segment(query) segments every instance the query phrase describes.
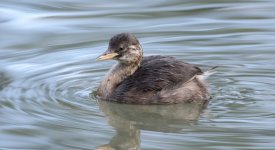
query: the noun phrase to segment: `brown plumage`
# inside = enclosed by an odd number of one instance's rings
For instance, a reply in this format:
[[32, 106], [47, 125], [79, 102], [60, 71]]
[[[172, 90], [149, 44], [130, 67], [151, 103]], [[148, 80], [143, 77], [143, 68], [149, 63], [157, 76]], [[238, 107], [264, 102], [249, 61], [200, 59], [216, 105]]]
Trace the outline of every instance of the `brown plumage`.
[[204, 80], [208, 75], [212, 74], [212, 71], [202, 72], [201, 69], [195, 66], [175, 59], [175, 58], [167, 56], [156, 56], [142, 57], [143, 52], [138, 40], [131, 33], [121, 33], [111, 38], [109, 42], [109, 48], [105, 53], [98, 58], [100, 60], [113, 59], [118, 61], [118, 64], [114, 65], [107, 74], [101, 83], [96, 93], [104, 100], [112, 101], [121, 103], [138, 104], [163, 104], [187, 102], [197, 101], [198, 102], [207, 102], [210, 96], [206, 84]]

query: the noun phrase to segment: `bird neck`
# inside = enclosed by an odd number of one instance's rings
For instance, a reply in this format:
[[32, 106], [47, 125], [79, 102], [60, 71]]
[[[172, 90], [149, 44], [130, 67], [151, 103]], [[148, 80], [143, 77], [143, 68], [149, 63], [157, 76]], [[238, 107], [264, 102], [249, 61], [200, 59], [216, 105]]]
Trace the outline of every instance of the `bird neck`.
[[98, 95], [102, 96], [104, 98], [108, 98], [108, 97], [120, 83], [128, 77], [132, 75], [138, 68], [140, 64], [140, 61], [138, 64], [136, 63], [127, 64], [119, 62], [112, 67], [106, 75], [102, 82], [101, 83], [98, 89]]

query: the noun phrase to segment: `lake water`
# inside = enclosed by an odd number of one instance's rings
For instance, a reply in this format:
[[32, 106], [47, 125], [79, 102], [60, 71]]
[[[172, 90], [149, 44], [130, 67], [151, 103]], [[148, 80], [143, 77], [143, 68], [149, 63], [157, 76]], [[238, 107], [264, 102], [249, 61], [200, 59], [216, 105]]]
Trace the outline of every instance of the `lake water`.
[[[1, 0], [0, 5], [0, 149], [107, 149], [112, 147], [116, 149], [187, 149], [224, 150], [243, 149], [275, 150], [275, 48], [275, 1], [269, 0], [254, 1], [242, 0], [236, 1], [232, 0], [222, 1], [213, 0], [195, 1], [183, 0], [136, 1], [132, 2], [124, 0], [115, 1], [107, 0], [103, 1], [99, 0], [54, 0], [37, 1], [31, 0]], [[204, 69], [218, 65], [217, 73], [208, 79], [213, 98], [206, 109], [200, 111], [200, 106], [193, 104], [185, 104], [161, 106], [140, 106], [124, 105], [99, 101], [89, 94], [95, 91], [101, 79], [114, 61], [99, 62], [94, 59], [107, 49], [109, 37], [121, 32], [132, 32], [140, 39], [146, 56], [158, 54], [173, 56], [180, 60], [195, 64]]]

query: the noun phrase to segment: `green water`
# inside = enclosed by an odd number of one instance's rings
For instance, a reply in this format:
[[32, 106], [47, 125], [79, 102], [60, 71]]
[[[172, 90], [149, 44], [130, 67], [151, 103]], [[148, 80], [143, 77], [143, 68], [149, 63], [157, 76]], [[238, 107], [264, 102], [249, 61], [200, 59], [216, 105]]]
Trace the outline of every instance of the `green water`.
[[[275, 1], [269, 0], [254, 1], [242, 0], [236, 1], [230, 0], [218, 1], [214, 0], [194, 1], [184, 0], [134, 1], [121, 0], [117, 1], [81, 0], [46, 0], [42, 1], [26, 0], [0, 0], [0, 149], [91, 149], [112, 147], [118, 149], [174, 149], [236, 150], [235, 149], [271, 150], [275, 149], [275, 104], [274, 99], [275, 91]], [[88, 95], [96, 89], [100, 81], [114, 61], [98, 62], [94, 59], [107, 49], [109, 37], [121, 32], [132, 32], [141, 40], [145, 55], [153, 55], [157, 54], [173, 56], [180, 60], [195, 64], [205, 69], [216, 65], [220, 66], [217, 73], [208, 80], [213, 98], [206, 109], [200, 111], [200, 106], [193, 104], [186, 104], [162, 106], [141, 106], [121, 105], [99, 101]]]

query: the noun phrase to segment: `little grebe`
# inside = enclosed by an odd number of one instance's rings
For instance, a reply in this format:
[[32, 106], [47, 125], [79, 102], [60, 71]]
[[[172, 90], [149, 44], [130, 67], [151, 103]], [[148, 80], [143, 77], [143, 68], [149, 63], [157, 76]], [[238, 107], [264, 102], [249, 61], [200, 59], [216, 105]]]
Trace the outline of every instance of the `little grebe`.
[[104, 100], [121, 103], [136, 104], [167, 104], [187, 102], [193, 102], [193, 101], [205, 103], [209, 100], [210, 96], [207, 85], [204, 79], [213, 73], [214, 73], [213, 69], [203, 72], [196, 66], [177, 60], [173, 57], [156, 55], [156, 56], [143, 57], [143, 50], [137, 38], [133, 35], [129, 33], [122, 33], [116, 35], [110, 39], [108, 50], [96, 59], [103, 60], [113, 59], [119, 61], [109, 71], [98, 87], [97, 94], [99, 96]]

